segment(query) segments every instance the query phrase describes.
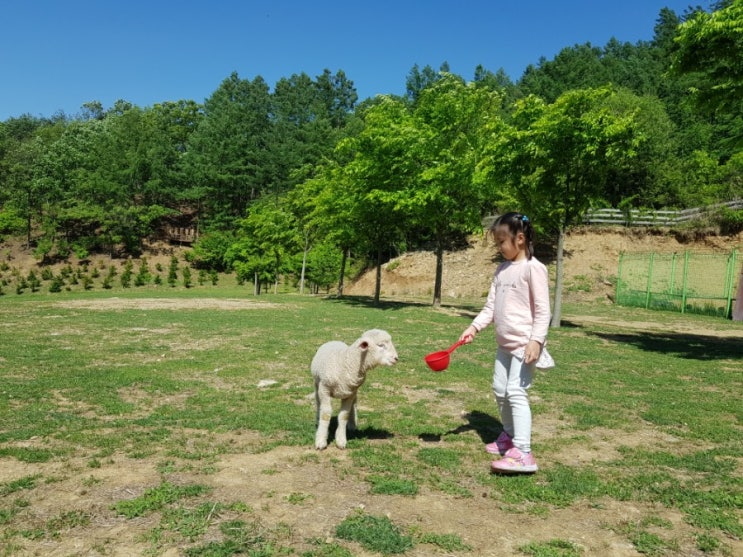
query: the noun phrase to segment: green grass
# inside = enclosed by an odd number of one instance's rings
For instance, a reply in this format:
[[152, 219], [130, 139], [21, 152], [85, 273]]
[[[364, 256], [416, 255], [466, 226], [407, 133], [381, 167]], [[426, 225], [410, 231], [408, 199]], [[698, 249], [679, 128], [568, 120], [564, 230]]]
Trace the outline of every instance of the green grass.
[[208, 487], [196, 485], [186, 486], [175, 486], [166, 482], [157, 487], [147, 490], [142, 496], [132, 499], [121, 501], [114, 505], [114, 510], [119, 514], [124, 516], [129, 519], [139, 517], [155, 511], [159, 511], [168, 505], [187, 497], [194, 497], [209, 491]]
[[413, 547], [413, 541], [411, 536], [403, 534], [397, 526], [386, 517], [375, 516], [362, 513], [358, 513], [343, 521], [336, 529], [337, 538], [356, 542], [368, 550], [387, 555], [404, 553]]
[[[645, 555], [729, 554], [732, 541], [743, 537], [741, 475], [743, 410], [741, 406], [743, 341], [716, 336], [743, 329], [743, 325], [706, 316], [670, 314], [604, 305], [565, 306], [563, 328], [550, 330], [550, 347], [558, 366], [538, 376], [533, 389], [534, 446], [540, 465], [539, 474], [506, 479], [489, 475], [482, 444], [496, 437], [501, 428], [489, 388], [494, 346], [489, 334], [456, 352], [446, 373], [431, 374], [422, 362], [424, 354], [450, 346], [480, 307], [481, 299], [434, 311], [425, 303], [384, 302], [377, 308], [361, 297], [338, 300], [289, 295], [249, 297], [244, 289], [221, 287], [217, 289], [145, 289], [0, 297], [0, 425], [0, 461], [34, 468], [0, 482], [0, 555], [29, 541], [82, 532], [97, 519], [150, 520], [149, 545], [154, 549], [183, 544], [188, 555], [270, 555], [346, 556], [357, 543], [376, 553], [403, 553], [418, 544], [431, 544], [444, 551], [468, 554], [467, 530], [420, 533], [416, 526], [361, 512], [336, 522], [338, 541], [315, 541], [283, 532], [281, 523], [258, 524], [251, 508], [255, 503], [214, 498], [210, 477], [230, 455], [263, 453], [277, 447], [296, 447], [298, 456], [313, 443], [314, 412], [308, 366], [316, 347], [329, 339], [352, 341], [366, 328], [381, 327], [391, 332], [401, 358], [396, 367], [373, 370], [361, 393], [360, 430], [352, 434], [342, 460], [327, 460], [337, 449], [301, 457], [293, 466], [325, 464], [339, 480], [357, 482], [366, 497], [410, 502], [425, 495], [463, 501], [484, 495], [497, 512], [543, 516], [575, 507], [625, 501], [644, 509], [662, 508], [678, 515], [687, 534], [680, 536], [676, 523], [637, 522], [605, 526]], [[135, 496], [122, 494], [114, 506], [70, 508], [40, 519], [45, 485], [79, 474], [84, 490], [105, 487], [105, 479], [92, 479], [91, 473], [110, 469], [117, 455], [152, 464], [162, 481]], [[251, 302], [241, 309], [151, 306], [113, 305], [109, 297], [194, 301], [205, 294], [211, 298]], [[582, 555], [578, 540], [535, 540], [528, 534], [518, 550], [527, 555]], [[272, 501], [298, 509], [313, 506], [323, 497], [302, 487]], [[274, 462], [253, 473], [256, 478], [280, 475], [285, 463]], [[597, 458], [572, 459], [565, 455], [594, 450]], [[622, 325], [625, 321], [652, 325], [641, 330]], [[380, 546], [361, 533], [376, 530]], [[199, 477], [196, 484], [178, 481], [183, 476]]]
[[546, 542], [533, 542], [519, 547], [519, 550], [522, 554], [534, 557], [578, 557], [584, 554], [584, 550], [573, 542], [557, 539]]

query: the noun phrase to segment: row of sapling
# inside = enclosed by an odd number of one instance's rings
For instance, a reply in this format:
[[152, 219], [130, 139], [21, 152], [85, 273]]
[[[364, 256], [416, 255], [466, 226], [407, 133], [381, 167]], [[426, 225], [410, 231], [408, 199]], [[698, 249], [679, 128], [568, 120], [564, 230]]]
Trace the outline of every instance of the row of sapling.
[[[155, 264], [156, 271], [153, 275], [146, 258], [142, 258], [135, 273], [134, 263], [130, 258], [125, 262], [120, 272], [116, 265], [105, 266], [102, 262], [100, 266], [92, 266], [87, 262], [83, 262], [75, 269], [70, 263], [61, 268], [57, 274], [49, 267], [44, 267], [39, 271], [32, 269], [25, 275], [20, 270], [5, 263], [0, 266], [0, 295], [6, 294], [5, 287], [14, 287], [16, 294], [20, 295], [27, 291], [34, 293], [41, 291], [44, 284], [48, 282], [48, 291], [54, 293], [64, 290], [71, 291], [73, 287], [80, 286], [86, 291], [94, 288], [96, 279], [102, 278], [100, 286], [104, 289], [111, 289], [118, 285], [123, 288], [140, 287], [152, 284], [159, 286], [164, 282], [162, 275], [164, 269], [160, 263]], [[194, 284], [190, 265], [179, 269], [177, 257], [172, 256], [167, 277], [168, 284], [173, 287], [177, 286], [180, 271], [180, 284], [188, 289]], [[210, 284], [216, 286], [219, 279], [218, 272], [201, 269], [197, 278], [199, 285]]]

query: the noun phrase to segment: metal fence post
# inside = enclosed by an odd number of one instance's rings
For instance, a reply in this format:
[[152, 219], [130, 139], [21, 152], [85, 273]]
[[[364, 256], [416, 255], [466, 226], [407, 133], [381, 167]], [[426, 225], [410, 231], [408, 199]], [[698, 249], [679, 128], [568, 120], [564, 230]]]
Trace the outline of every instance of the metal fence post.
[[645, 309], [649, 309], [650, 305], [651, 292], [652, 288], [652, 279], [654, 263], [655, 253], [651, 253], [649, 261], [648, 274], [646, 289], [646, 296]]
[[620, 252], [619, 257], [618, 271], [618, 275], [616, 285], [615, 299], [619, 305], [620, 303], [620, 293], [622, 281], [622, 274], [623, 266], [624, 252]]
[[737, 248], [733, 248], [729, 257], [728, 258], [728, 263], [726, 273], [725, 295], [727, 300], [724, 317], [728, 318], [732, 312], [732, 307], [733, 291], [735, 287], [736, 270]]
[[689, 252], [690, 251], [686, 250], [684, 256], [683, 284], [682, 289], [682, 297], [681, 314], [685, 313], [686, 307], [687, 292], [688, 278], [689, 256]]

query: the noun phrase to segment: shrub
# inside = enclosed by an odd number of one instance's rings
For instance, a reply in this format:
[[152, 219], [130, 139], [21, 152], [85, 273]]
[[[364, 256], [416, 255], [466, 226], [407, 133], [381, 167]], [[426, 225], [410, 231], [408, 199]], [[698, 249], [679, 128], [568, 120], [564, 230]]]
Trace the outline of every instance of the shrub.
[[54, 293], [61, 292], [62, 288], [65, 284], [64, 278], [61, 276], [55, 276], [52, 280], [49, 288], [49, 292]]
[[135, 286], [143, 286], [149, 283], [151, 279], [151, 276], [146, 258], [141, 258], [140, 264], [138, 272], [135, 278]]
[[38, 278], [35, 272], [31, 270], [28, 275], [27, 279], [29, 287], [31, 288], [32, 292], [37, 292], [41, 286], [41, 282]]
[[178, 261], [177, 256], [172, 256], [169, 268], [168, 277], [167, 279], [168, 283], [171, 287], [175, 287], [177, 281]]
[[125, 264], [123, 273], [120, 278], [121, 283], [122, 287], [127, 288], [131, 287], [131, 282], [133, 274], [133, 264], [131, 260], [132, 259], [128, 259]]
[[728, 208], [723, 208], [720, 212], [718, 218], [721, 233], [725, 235], [734, 235], [743, 231], [743, 210], [735, 210]]

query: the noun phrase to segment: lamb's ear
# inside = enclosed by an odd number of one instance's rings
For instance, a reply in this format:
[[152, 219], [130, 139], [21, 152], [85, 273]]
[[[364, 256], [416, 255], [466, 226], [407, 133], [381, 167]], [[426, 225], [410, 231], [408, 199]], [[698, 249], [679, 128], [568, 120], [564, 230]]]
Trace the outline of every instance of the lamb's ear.
[[368, 349], [369, 345], [368, 341], [364, 340], [362, 340], [359, 345], [359, 347], [362, 351], [366, 351]]

